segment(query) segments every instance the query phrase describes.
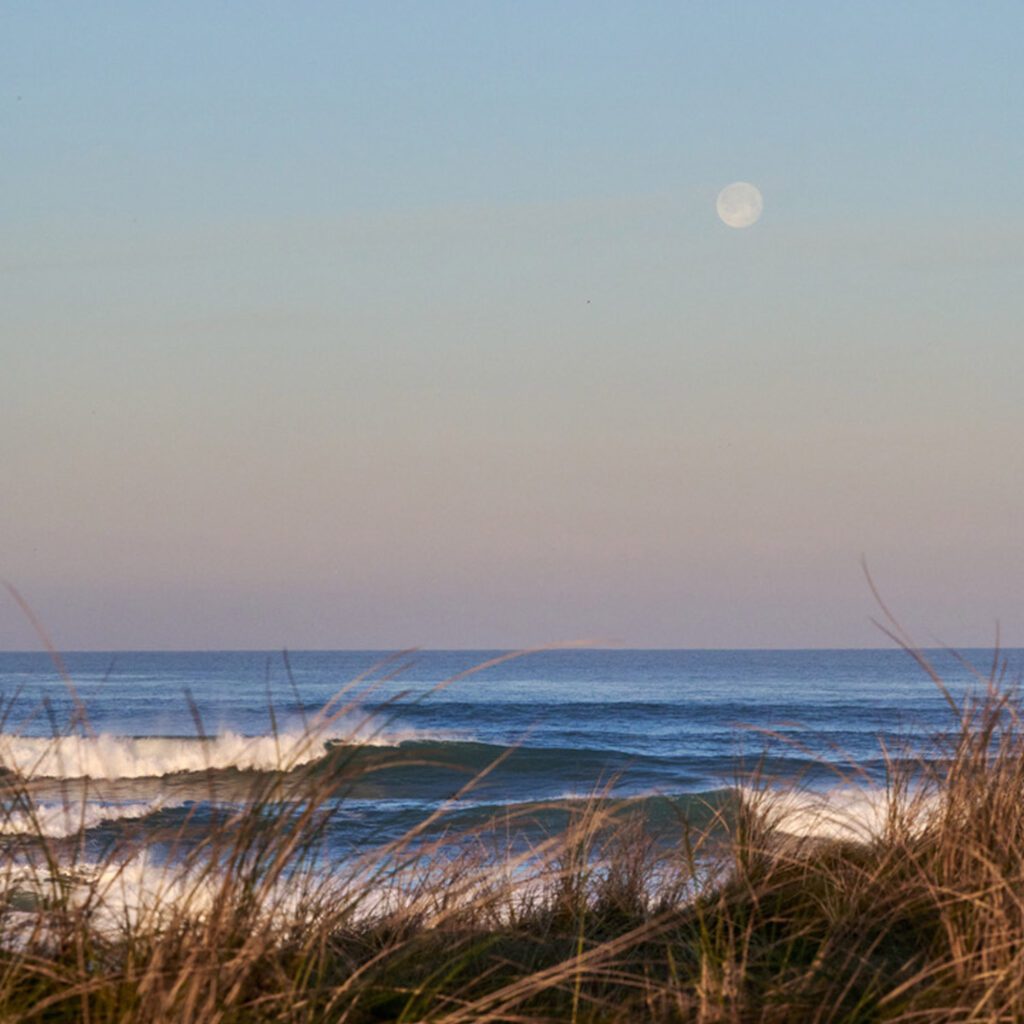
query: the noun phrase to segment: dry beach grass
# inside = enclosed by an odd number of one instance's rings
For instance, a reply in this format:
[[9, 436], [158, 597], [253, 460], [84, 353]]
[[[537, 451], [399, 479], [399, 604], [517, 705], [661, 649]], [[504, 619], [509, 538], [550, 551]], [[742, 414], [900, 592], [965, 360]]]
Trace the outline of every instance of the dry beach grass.
[[[1024, 1019], [1024, 738], [1020, 697], [1001, 677], [998, 659], [973, 698], [951, 703], [945, 757], [924, 764], [893, 758], [878, 817], [870, 831], [794, 829], [788, 799], [763, 782], [729, 806], [709, 808], [700, 822], [682, 823], [674, 843], [656, 842], [630, 805], [599, 798], [576, 806], [565, 829], [524, 852], [496, 849], [492, 842], [428, 838], [424, 827], [360, 860], [324, 870], [320, 839], [355, 763], [342, 757], [327, 774], [312, 765], [260, 776], [243, 807], [226, 810], [205, 835], [159, 866], [144, 846], [112, 848], [100, 863], [85, 861], [80, 840], [24, 825], [37, 811], [30, 782], [11, 772], [5, 779], [0, 823], [18, 820], [0, 853], [0, 1019], [12, 1021], [206, 1022], [535, 1021], [1013, 1021]], [[159, 836], [165, 852], [174, 836]]]

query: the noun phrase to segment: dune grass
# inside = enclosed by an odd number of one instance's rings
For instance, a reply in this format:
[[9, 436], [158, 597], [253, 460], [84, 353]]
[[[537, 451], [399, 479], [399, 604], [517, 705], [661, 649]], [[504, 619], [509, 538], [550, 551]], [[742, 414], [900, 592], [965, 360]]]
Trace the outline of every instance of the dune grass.
[[[916, 763], [893, 759], [882, 795], [886, 812], [870, 835], [788, 836], [786, 802], [766, 785], [749, 790], [733, 807], [710, 808], [701, 822], [683, 823], [674, 843], [657, 842], [628, 805], [598, 798], [575, 808], [565, 830], [523, 851], [495, 849], [492, 836], [429, 839], [423, 827], [357, 861], [324, 868], [322, 838], [349, 769], [343, 760], [330, 774], [308, 767], [261, 776], [245, 806], [226, 811], [202, 839], [159, 867], [138, 845], [112, 849], [100, 864], [86, 863], [79, 838], [49, 839], [42, 827], [4, 840], [0, 853], [0, 1021], [169, 1022], [475, 1022], [1018, 1021], [1024, 1019], [1024, 741], [1020, 697], [992, 671], [975, 698], [950, 702], [951, 725], [942, 760]], [[35, 813], [31, 784], [9, 775], [1, 803], [8, 818]]]

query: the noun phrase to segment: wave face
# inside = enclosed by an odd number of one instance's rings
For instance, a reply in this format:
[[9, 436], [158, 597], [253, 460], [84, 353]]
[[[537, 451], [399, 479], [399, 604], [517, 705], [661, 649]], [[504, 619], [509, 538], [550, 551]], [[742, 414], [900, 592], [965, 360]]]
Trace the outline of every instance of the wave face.
[[496, 744], [460, 738], [456, 731], [380, 730], [333, 730], [326, 733], [315, 729], [249, 737], [231, 731], [204, 738], [181, 736], [65, 736], [53, 738], [0, 734], [0, 766], [25, 779], [88, 779], [115, 781], [212, 772], [285, 772], [323, 760], [343, 761], [359, 772], [388, 772], [396, 782], [407, 767], [410, 782], [422, 778], [423, 765], [451, 774], [475, 775], [499, 762], [498, 773], [568, 784], [628, 773], [634, 782], [680, 781], [680, 767], [674, 758], [640, 755], [616, 750]]

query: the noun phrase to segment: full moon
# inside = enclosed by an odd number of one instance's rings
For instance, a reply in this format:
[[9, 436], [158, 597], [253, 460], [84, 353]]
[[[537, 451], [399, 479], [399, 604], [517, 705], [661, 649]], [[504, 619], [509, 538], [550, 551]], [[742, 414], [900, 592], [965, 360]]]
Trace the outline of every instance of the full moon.
[[757, 222], [763, 212], [763, 199], [758, 187], [746, 182], [735, 182], [723, 188], [717, 196], [716, 209], [719, 217], [727, 225], [733, 228], [746, 228]]

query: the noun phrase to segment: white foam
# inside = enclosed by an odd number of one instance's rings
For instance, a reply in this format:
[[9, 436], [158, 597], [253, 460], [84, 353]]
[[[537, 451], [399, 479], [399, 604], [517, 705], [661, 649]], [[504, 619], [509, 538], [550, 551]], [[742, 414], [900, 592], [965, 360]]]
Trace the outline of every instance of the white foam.
[[[59, 874], [51, 875], [44, 866], [8, 864], [0, 884], [7, 893], [45, 902], [53, 898], [53, 887], [59, 887], [61, 899], [66, 899], [70, 908], [90, 906], [90, 922], [101, 934], [116, 935], [122, 928], [145, 924], [158, 925], [162, 920], [181, 914], [197, 918], [207, 914], [215, 907], [218, 880], [213, 875], [195, 878], [185, 871], [154, 862], [144, 851], [125, 861], [102, 863], [77, 861], [62, 868]], [[12, 923], [38, 935], [40, 923], [38, 910], [22, 911]], [[16, 927], [0, 941], [0, 947], [17, 947], [21, 940]]]
[[[0, 873], [0, 891], [39, 902], [37, 908], [19, 913], [22, 931], [38, 934], [50, 926], [38, 913], [55, 897], [55, 888], [70, 908], [89, 908], [89, 924], [98, 934], [113, 937], [127, 929], [158, 929], [171, 920], [200, 921], [222, 911], [225, 889], [225, 876], [209, 862], [186, 866], [167, 863], [144, 849], [124, 859], [99, 862], [77, 859], [52, 873], [48, 865], [8, 862]], [[326, 891], [330, 881], [301, 876], [297, 881], [285, 878], [265, 884], [257, 910], [259, 927], [269, 932], [285, 927], [311, 909], [310, 897]], [[337, 907], [341, 901], [358, 902], [341, 884], [335, 884], [326, 905]], [[0, 949], [17, 947], [21, 940], [16, 928], [0, 937]], [[4, 921], [10, 925], [14, 916], [9, 911]]]
[[897, 799], [884, 787], [848, 786], [822, 791], [800, 790], [763, 790], [741, 789], [741, 797], [762, 814], [765, 820], [778, 832], [789, 836], [862, 842], [869, 842], [885, 835], [895, 821], [910, 832], [918, 831], [935, 811], [939, 802], [937, 797], [911, 796]]
[[165, 737], [130, 737], [102, 734], [95, 736], [67, 736], [56, 738], [28, 737], [0, 734], [0, 764], [25, 778], [90, 778], [111, 780], [162, 776], [176, 773], [231, 768], [260, 771], [285, 770], [316, 760], [324, 755], [324, 737], [305, 733], [249, 737], [226, 731], [208, 739]]
[[39, 835], [51, 838], [64, 838], [95, 827], [109, 821], [141, 818], [163, 808], [181, 806], [181, 801], [153, 800], [155, 801], [118, 804], [38, 805], [30, 811], [19, 809], [8, 809], [0, 819], [0, 835]]

